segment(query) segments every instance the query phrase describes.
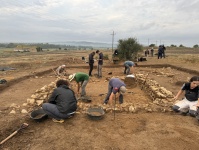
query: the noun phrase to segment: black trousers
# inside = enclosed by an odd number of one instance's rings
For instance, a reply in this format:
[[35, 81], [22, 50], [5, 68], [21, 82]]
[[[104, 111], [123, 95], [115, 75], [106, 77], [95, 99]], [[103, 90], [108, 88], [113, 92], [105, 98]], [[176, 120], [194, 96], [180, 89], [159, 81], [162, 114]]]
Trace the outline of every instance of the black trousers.
[[90, 69], [89, 70], [89, 76], [93, 75], [92, 74], [93, 67], [93, 63], [91, 64], [89, 64]]

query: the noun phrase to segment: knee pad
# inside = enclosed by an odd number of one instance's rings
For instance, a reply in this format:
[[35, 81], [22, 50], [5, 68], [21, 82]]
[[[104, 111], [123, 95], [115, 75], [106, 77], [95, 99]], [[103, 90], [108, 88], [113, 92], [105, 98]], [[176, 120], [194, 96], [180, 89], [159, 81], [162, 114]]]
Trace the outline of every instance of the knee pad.
[[179, 109], [180, 107], [176, 105], [172, 106], [173, 111], [178, 112], [179, 112]]
[[189, 110], [189, 112], [190, 116], [195, 117], [197, 116], [197, 112], [194, 110]]

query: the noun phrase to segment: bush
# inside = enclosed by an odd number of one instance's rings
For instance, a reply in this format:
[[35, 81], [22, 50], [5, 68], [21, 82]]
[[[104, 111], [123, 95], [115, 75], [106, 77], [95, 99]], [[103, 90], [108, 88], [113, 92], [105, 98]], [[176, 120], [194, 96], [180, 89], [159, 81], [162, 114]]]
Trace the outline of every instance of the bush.
[[109, 60], [108, 54], [105, 54], [103, 59], [105, 60]]
[[142, 45], [138, 43], [136, 38], [128, 38], [127, 40], [123, 40], [121, 39], [117, 42], [119, 43], [118, 46], [119, 53], [118, 57], [121, 59], [128, 60], [135, 60], [137, 56], [137, 53], [140, 51], [142, 51], [143, 47]]

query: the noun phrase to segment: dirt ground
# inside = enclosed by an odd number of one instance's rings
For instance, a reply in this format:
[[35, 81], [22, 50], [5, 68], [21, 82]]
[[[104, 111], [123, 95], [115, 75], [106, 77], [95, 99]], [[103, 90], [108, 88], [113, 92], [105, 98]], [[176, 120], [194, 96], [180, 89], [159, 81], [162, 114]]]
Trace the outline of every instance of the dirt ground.
[[[188, 116], [182, 116], [171, 111], [170, 104], [164, 107], [156, 106], [146, 89], [140, 89], [143, 85], [139, 83], [134, 87], [127, 87], [127, 91], [124, 95], [124, 104], [130, 104], [137, 107], [136, 111], [132, 112], [128, 111], [116, 111], [115, 116], [113, 112], [107, 110], [102, 120], [90, 120], [86, 113], [86, 109], [78, 108], [78, 113], [72, 118], [65, 120], [63, 124], [53, 122], [50, 118], [42, 122], [37, 122], [30, 118], [30, 113], [36, 106], [24, 105], [31, 96], [38, 89], [53, 82], [57, 79], [52, 70], [62, 64], [67, 64], [67, 74], [81, 71], [82, 72], [88, 73], [88, 64], [81, 60], [82, 56], [87, 57], [90, 51], [68, 51], [66, 52], [52, 52], [32, 53], [10, 54], [8, 57], [6, 54], [2, 56], [0, 66], [7, 66], [15, 68], [15, 70], [0, 71], [0, 78], [8, 81], [7, 85], [0, 85], [0, 141], [4, 139], [19, 128], [21, 124], [25, 122], [29, 124], [27, 128], [20, 131], [13, 137], [0, 146], [1, 150], [34, 150], [38, 149], [45, 150], [58, 150], [69, 149], [74, 150], [79, 149], [84, 150], [88, 149], [105, 150], [127, 150], [131, 149], [140, 150], [154, 150], [158, 149], [167, 150], [173, 149], [194, 150], [199, 150], [199, 123], [195, 118]], [[149, 73], [147, 80], [155, 80], [161, 86], [172, 92], [174, 96], [178, 91], [184, 82], [194, 75], [199, 75], [198, 68], [198, 63], [188, 62], [184, 62], [180, 59], [176, 59], [176, 56], [172, 55], [160, 60], [155, 57], [147, 57], [147, 62], [139, 62], [136, 70], [136, 74], [141, 74], [145, 75]], [[91, 78], [86, 88], [87, 94], [93, 101], [90, 103], [84, 103], [80, 101], [78, 103], [85, 106], [102, 105], [104, 99], [106, 95], [108, 84], [107, 78], [114, 76], [124, 78], [123, 72], [122, 61], [118, 64], [113, 64], [110, 60], [105, 60], [103, 67], [103, 77], [99, 79], [95, 77]], [[22, 109], [28, 110], [28, 113], [21, 113]], [[111, 54], [107, 51], [104, 51], [104, 54]], [[95, 67], [92, 74], [97, 72]], [[116, 106], [120, 107], [117, 100]], [[14, 110], [16, 113], [9, 113]], [[112, 75], [107, 74], [112, 71]]]

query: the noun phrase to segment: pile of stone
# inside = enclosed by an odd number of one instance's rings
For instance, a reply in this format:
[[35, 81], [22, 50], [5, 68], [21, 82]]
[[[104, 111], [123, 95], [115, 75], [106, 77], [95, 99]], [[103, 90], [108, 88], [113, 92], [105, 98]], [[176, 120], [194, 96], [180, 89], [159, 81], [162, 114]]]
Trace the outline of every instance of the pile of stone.
[[152, 99], [154, 104], [160, 105], [161, 106], [168, 107], [172, 105], [173, 104], [173, 100], [174, 96], [172, 92], [161, 86], [154, 80], [148, 79], [147, 80], [146, 75], [141, 74], [137, 74], [136, 77], [137, 77], [137, 81], [141, 86], [142, 84], [144, 89], [145, 89]]
[[47, 102], [48, 99], [51, 94], [55, 88], [56, 87], [55, 82], [52, 82], [48, 85], [46, 85], [41, 88], [42, 89], [37, 89], [33, 95], [31, 96], [32, 97], [27, 99], [27, 104], [31, 105], [35, 105], [40, 106], [45, 102]]
[[103, 110], [107, 113], [113, 113], [115, 111], [117, 113], [130, 113], [147, 112], [168, 112], [173, 111], [168, 107], [160, 107], [152, 103], [146, 104], [136, 104], [124, 102], [123, 104], [115, 104], [115, 106], [105, 105], [100, 104], [92, 106], [92, 104], [82, 103], [84, 102], [78, 102], [78, 107], [77, 112], [80, 113], [87, 113], [87, 109], [91, 107], [95, 107], [97, 106], [103, 108]]
[[152, 73], [158, 76], [172, 77], [173, 77], [176, 75], [172, 72], [174, 72], [172, 68], [170, 67], [164, 68], [164, 67], [159, 71], [155, 69], [156, 70], [152, 70]]

